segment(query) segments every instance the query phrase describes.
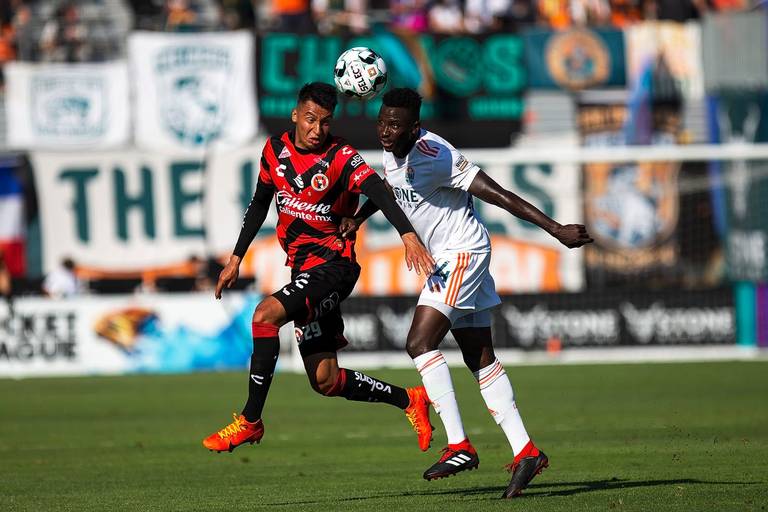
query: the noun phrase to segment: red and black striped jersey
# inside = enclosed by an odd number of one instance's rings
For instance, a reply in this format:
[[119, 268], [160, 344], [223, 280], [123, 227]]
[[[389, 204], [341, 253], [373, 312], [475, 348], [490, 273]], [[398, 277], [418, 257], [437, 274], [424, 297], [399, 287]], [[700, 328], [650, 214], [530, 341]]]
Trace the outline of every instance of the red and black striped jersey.
[[322, 149], [312, 152], [298, 148], [293, 144], [293, 132], [285, 132], [279, 137], [270, 137], [264, 146], [260, 165], [259, 186], [271, 187], [274, 193], [278, 219], [276, 230], [279, 241], [287, 256], [286, 264], [296, 271], [305, 270], [339, 258], [355, 261], [354, 241], [340, 238], [338, 232], [341, 217], [353, 217], [358, 205], [361, 184], [370, 178], [381, 180], [357, 152], [341, 138], [330, 136]]

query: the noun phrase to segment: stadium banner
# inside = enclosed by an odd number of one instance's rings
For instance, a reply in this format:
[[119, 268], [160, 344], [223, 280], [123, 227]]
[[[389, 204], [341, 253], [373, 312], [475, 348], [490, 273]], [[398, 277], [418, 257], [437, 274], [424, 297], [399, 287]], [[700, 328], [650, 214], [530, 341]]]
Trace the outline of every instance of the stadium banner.
[[[628, 26], [624, 29], [626, 49], [626, 63], [628, 82], [633, 86], [650, 68], [656, 77], [671, 77], [676, 91], [689, 99], [702, 99], [704, 95], [704, 75], [702, 67], [701, 26], [698, 22], [679, 23], [671, 21], [646, 21]], [[652, 91], [656, 95], [671, 94], [671, 91]], [[655, 87], [660, 88], [658, 80]]]
[[[726, 256], [729, 278], [736, 281], [768, 282], [768, 206], [766, 199], [768, 192], [768, 160], [732, 160], [711, 163], [711, 172], [718, 178], [714, 182], [721, 185], [726, 184], [725, 190], [713, 188], [712, 195], [724, 198], [724, 209], [724, 233], [726, 241]], [[717, 96], [713, 100], [714, 108], [710, 108], [710, 121], [715, 137], [713, 142], [750, 144], [768, 142], [768, 93], [761, 91], [734, 90]]]
[[217, 302], [211, 293], [196, 294], [79, 297], [60, 300], [41, 298], [21, 298], [10, 305], [3, 301], [0, 305], [0, 377], [18, 377], [36, 375], [70, 375], [177, 372], [245, 368], [252, 350], [251, 331], [251, 316], [260, 296], [254, 294], [232, 293]]
[[[677, 239], [679, 208], [678, 174], [681, 166], [680, 162], [621, 162], [617, 163], [589, 163], [583, 165], [583, 177], [585, 220], [596, 243], [584, 247], [588, 280], [596, 283], [625, 282], [642, 277], [673, 274], [679, 262], [679, 249]], [[623, 145], [630, 136], [627, 132], [629, 124], [634, 131], [638, 126], [632, 122], [632, 114], [627, 106], [622, 104], [579, 104], [578, 123], [583, 146], [606, 146]], [[679, 129], [680, 117], [677, 109], [654, 106], [652, 114], [648, 121], [650, 131], [649, 138], [658, 143], [667, 143], [674, 139]]]
[[[0, 377], [186, 372], [212, 370], [246, 369], [252, 349], [250, 318], [262, 295], [232, 291], [216, 302], [211, 293], [85, 296], [66, 299], [26, 298], [0, 303]], [[502, 304], [492, 311], [494, 346], [540, 353], [593, 348], [734, 345], [736, 334], [732, 290], [724, 288], [691, 291], [657, 292], [624, 290], [603, 294], [545, 294], [502, 296]], [[404, 353], [406, 337], [413, 317], [417, 296], [351, 297], [342, 303], [347, 345], [343, 353]], [[281, 353], [278, 370], [302, 371], [293, 328], [287, 326], [280, 331]], [[450, 333], [441, 347], [447, 349], [458, 348]]]
[[611, 87], [624, 86], [626, 82], [624, 47], [624, 37], [622, 31], [613, 29], [587, 29], [580, 28], [563, 31], [556, 31], [537, 29], [528, 29], [524, 33], [526, 64], [529, 76], [529, 87], [539, 89], [557, 89], [578, 90], [594, 87]]
[[64, 64], [13, 62], [6, 63], [3, 68], [6, 86], [5, 96], [8, 130], [8, 145], [13, 148], [32, 149], [74, 149], [88, 147], [109, 148], [123, 146], [128, 142], [130, 121], [127, 63], [122, 60], [108, 63]]
[[190, 151], [204, 151], [212, 145], [241, 146], [252, 140], [257, 128], [257, 109], [254, 95], [253, 36], [249, 31], [218, 33], [165, 33], [136, 31], [129, 36], [128, 51], [133, 89], [136, 93], [134, 104], [135, 143], [142, 149], [163, 151], [183, 150]]
[[[411, 87], [417, 89], [424, 98], [420, 117], [426, 126], [459, 147], [508, 147], [514, 135], [520, 132], [522, 115], [524, 110], [522, 94], [526, 81], [522, 38], [513, 34], [496, 34], [487, 36], [455, 37], [428, 35], [412, 36], [398, 35], [382, 30], [365, 36], [349, 37], [275, 33], [265, 34], [258, 39], [258, 94], [261, 119], [269, 133], [279, 133], [291, 127], [290, 116], [299, 89], [305, 82], [318, 81], [333, 83], [334, 62], [345, 49], [359, 46], [370, 47], [384, 58], [388, 71], [388, 87]], [[334, 131], [359, 149], [378, 148], [374, 123], [381, 104], [380, 98], [364, 102], [342, 98], [335, 114]]]
[[[519, 295], [502, 296], [502, 305], [493, 310], [492, 327], [495, 347], [556, 351], [573, 348], [589, 347], [710, 345], [736, 344], [733, 292], [728, 287], [696, 291], [680, 290], [661, 292], [626, 290], [596, 294], [592, 293]], [[351, 297], [342, 304], [345, 324], [345, 336], [350, 342], [349, 351], [403, 351], [416, 305], [417, 297], [375, 297], [362, 299]], [[449, 333], [443, 347], [456, 348], [455, 341]]]
[[[40, 203], [44, 271], [51, 271], [65, 255], [84, 267], [115, 272], [139, 272], [186, 261], [191, 255], [229, 256], [242, 225], [242, 216], [256, 186], [262, 145], [227, 151], [213, 151], [206, 160], [163, 154], [138, 152], [72, 153], [34, 153], [32, 159], [38, 194], [46, 199]], [[500, 292], [578, 291], [583, 287], [582, 251], [570, 251], [545, 232], [493, 206], [478, 202], [477, 209], [492, 235], [494, 251], [491, 266]], [[535, 165], [510, 163], [499, 150], [467, 150], [464, 156], [481, 166], [503, 186], [523, 196], [552, 217], [564, 223], [582, 222], [578, 167], [573, 164], [540, 163]], [[356, 292], [367, 295], [417, 294], [422, 284], [419, 276], [405, 268], [401, 239], [379, 212], [366, 223], [358, 236], [357, 253], [363, 270]], [[271, 293], [288, 282], [291, 272], [284, 266], [285, 256], [274, 235], [276, 216], [273, 207], [242, 265], [244, 275], [256, 274], [261, 293]], [[380, 152], [364, 153], [365, 159], [375, 165], [380, 162]]]

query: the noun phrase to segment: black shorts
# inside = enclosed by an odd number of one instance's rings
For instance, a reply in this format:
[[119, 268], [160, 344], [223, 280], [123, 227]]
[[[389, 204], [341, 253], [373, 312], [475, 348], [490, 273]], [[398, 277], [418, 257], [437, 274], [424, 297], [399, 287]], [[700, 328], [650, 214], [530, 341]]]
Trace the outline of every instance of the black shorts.
[[296, 337], [302, 357], [322, 352], [334, 352], [348, 344], [344, 336], [344, 323], [341, 315], [340, 304], [352, 291], [360, 274], [360, 265], [347, 261], [334, 261], [304, 271], [292, 273], [292, 282], [271, 295], [282, 304], [287, 313], [288, 320], [294, 322]]

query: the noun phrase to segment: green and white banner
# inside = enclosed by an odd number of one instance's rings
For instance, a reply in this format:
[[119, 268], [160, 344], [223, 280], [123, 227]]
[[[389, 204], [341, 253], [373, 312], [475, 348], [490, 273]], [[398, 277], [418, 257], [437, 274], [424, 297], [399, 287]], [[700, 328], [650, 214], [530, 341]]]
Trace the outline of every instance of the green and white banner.
[[123, 60], [109, 63], [89, 64], [40, 64], [21, 62], [10, 62], [4, 66], [9, 147], [25, 149], [73, 149], [87, 147], [109, 148], [123, 146], [128, 142], [130, 119], [127, 66]]
[[254, 49], [253, 36], [248, 32], [177, 34], [138, 31], [130, 35], [128, 49], [134, 91], [135, 143], [143, 149], [167, 151], [171, 150], [204, 150], [212, 145], [240, 146], [251, 140], [256, 133], [257, 121], [253, 68]]
[[[183, 263], [191, 256], [230, 255], [241, 227], [243, 213], [250, 201], [257, 181], [262, 143], [233, 150], [214, 150], [203, 159], [180, 153], [173, 154], [132, 151], [85, 153], [36, 153], [32, 155], [37, 190], [40, 198], [43, 263], [45, 272], [53, 269], [65, 255], [74, 258], [82, 268], [108, 272], [140, 272]], [[492, 270], [499, 292], [579, 291], [583, 286], [582, 251], [568, 250], [545, 232], [491, 205], [477, 202], [477, 212], [483, 218], [493, 239]], [[519, 164], [504, 150], [466, 150], [463, 154], [486, 170], [499, 184], [519, 194], [562, 223], [581, 222], [583, 217], [577, 165], [553, 163]], [[403, 259], [402, 244], [397, 233], [379, 213], [367, 222], [358, 237], [357, 252], [363, 271], [356, 291], [365, 295], [416, 294], [424, 282], [414, 273], [408, 272]], [[243, 273], [255, 273], [260, 291], [269, 294], [289, 280], [290, 273], [284, 265], [285, 256], [274, 235], [276, 212], [273, 207], [243, 263]], [[367, 152], [363, 155], [374, 167], [379, 165], [381, 152]]]

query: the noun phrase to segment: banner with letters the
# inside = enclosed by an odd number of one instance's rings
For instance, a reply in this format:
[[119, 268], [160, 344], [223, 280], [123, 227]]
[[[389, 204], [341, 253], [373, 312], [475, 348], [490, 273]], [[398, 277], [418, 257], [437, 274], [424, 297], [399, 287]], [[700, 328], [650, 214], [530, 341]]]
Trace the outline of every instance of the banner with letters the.
[[137, 31], [129, 36], [128, 51], [133, 88], [135, 92], [134, 113], [135, 143], [143, 149], [166, 151], [171, 150], [204, 151], [214, 145], [242, 146], [254, 137], [257, 126], [257, 109], [255, 99], [253, 67], [253, 35], [246, 31], [219, 33], [164, 33]]
[[[226, 257], [232, 250], [242, 224], [242, 215], [251, 198], [258, 178], [261, 144], [232, 151], [214, 151], [205, 159], [181, 155], [136, 152], [68, 153], [35, 153], [32, 157], [38, 194], [46, 200], [40, 202], [44, 271], [52, 270], [64, 255], [74, 258], [82, 267], [113, 272], [136, 272], [186, 261], [191, 255]], [[493, 239], [492, 271], [500, 292], [577, 291], [583, 287], [582, 251], [567, 249], [543, 231], [494, 206], [477, 201], [476, 210], [483, 219]], [[573, 164], [513, 164], [501, 150], [468, 150], [463, 153], [503, 186], [519, 194], [562, 223], [582, 222], [578, 167]], [[405, 268], [401, 239], [379, 212], [365, 224], [358, 237], [357, 254], [363, 270], [355, 293], [369, 295], [393, 295], [419, 292], [422, 278]], [[255, 274], [261, 292], [270, 293], [286, 283], [291, 273], [284, 266], [285, 256], [274, 235], [275, 211], [273, 207], [243, 263], [243, 274]], [[365, 159], [376, 167], [381, 153], [364, 153]]]
[[130, 119], [127, 63], [122, 61], [105, 63], [65, 64], [10, 62], [3, 66], [6, 84], [6, 105], [8, 125], [8, 145], [13, 148], [34, 149], [74, 149], [88, 147], [112, 148], [128, 144]]

